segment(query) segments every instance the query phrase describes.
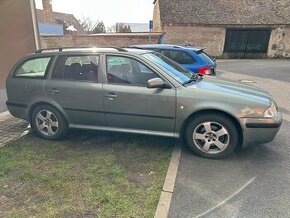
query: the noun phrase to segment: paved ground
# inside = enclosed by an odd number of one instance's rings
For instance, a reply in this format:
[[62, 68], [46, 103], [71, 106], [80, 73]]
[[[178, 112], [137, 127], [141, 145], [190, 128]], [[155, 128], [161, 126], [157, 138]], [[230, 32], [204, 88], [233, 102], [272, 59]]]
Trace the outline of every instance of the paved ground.
[[221, 76], [237, 80], [242, 79], [252, 80], [256, 82], [256, 85], [268, 90], [274, 97], [284, 115], [284, 122], [279, 133], [273, 142], [248, 148], [224, 160], [211, 160], [200, 158], [194, 155], [184, 146], [179, 167], [176, 184], [169, 213], [169, 217], [290, 217], [290, 148], [289, 144], [290, 138], [289, 132], [290, 126], [290, 61], [270, 60], [242, 60], [238, 61], [224, 61], [219, 64], [219, 69], [231, 72], [222, 72]]
[[3, 112], [5, 113], [0, 113], [0, 148], [5, 145], [10, 141], [18, 138], [29, 132], [30, 130], [28, 122], [13, 117], [7, 112]]
[[4, 89], [0, 89], [0, 113], [5, 111], [7, 110], [6, 105], [7, 96], [6, 95], [6, 90]]

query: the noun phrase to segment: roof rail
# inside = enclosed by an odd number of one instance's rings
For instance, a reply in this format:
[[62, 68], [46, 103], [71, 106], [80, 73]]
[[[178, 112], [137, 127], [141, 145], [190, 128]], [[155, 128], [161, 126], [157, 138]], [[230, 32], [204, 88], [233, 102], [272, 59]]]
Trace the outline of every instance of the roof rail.
[[127, 47], [129, 48], [140, 49], [144, 49], [143, 48], [138, 46], [139, 45], [133, 45], [131, 46]]
[[116, 51], [125, 52], [129, 52], [127, 50], [121, 47], [115, 46], [110, 46], [108, 47], [99, 47], [102, 48], [112, 48], [118, 50]]
[[128, 51], [123, 48], [115, 46], [111, 46], [105, 47], [105, 46], [103, 47], [57, 47], [42, 49], [38, 49], [40, 50], [35, 51], [35, 53], [41, 53], [45, 51], [51, 51], [56, 50], [60, 52], [64, 50], [68, 50], [81, 49], [85, 49], [102, 48], [109, 48], [116, 49], [118, 51], [122, 52], [126, 52]]
[[51, 47], [53, 48], [49, 48], [41, 49], [38, 50], [34, 53], [41, 53], [45, 51], [51, 51], [55, 50], [62, 51], [66, 49], [87, 49], [92, 47]]

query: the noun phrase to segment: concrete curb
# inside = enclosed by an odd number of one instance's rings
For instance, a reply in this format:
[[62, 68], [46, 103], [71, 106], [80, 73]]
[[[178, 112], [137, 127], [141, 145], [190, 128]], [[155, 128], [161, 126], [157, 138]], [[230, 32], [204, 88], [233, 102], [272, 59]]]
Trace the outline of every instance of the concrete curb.
[[175, 146], [171, 159], [168, 169], [167, 173], [163, 187], [157, 207], [154, 218], [166, 218], [168, 215], [169, 210], [173, 192], [174, 190], [175, 182], [177, 174], [179, 164], [181, 155], [181, 145], [180, 141], [177, 141], [175, 145]]
[[4, 121], [12, 117], [12, 115], [8, 112], [10, 111], [6, 111], [1, 113], [0, 114], [0, 122], [3, 121]]

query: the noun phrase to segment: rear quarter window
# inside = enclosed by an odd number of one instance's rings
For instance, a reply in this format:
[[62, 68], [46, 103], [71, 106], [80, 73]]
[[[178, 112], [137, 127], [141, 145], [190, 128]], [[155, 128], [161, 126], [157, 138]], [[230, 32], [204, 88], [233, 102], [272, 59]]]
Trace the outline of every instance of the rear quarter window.
[[161, 50], [161, 54], [162, 54], [171, 59], [180, 64], [193, 64], [197, 61], [195, 59], [186, 52], [182, 51], [174, 50]]
[[52, 59], [51, 57], [43, 57], [39, 58], [36, 58], [30, 59], [22, 63], [16, 70], [14, 74], [14, 77], [31, 78], [45, 78], [47, 72]]
[[202, 59], [202, 60], [208, 64], [210, 64], [214, 65], [214, 62], [212, 58], [206, 53], [202, 51], [201, 52], [197, 52], [198, 57]]

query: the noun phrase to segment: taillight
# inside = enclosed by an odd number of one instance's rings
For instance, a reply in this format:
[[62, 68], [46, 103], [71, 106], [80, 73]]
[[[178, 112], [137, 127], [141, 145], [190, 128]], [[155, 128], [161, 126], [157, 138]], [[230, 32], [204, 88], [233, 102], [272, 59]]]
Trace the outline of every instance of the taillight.
[[198, 73], [205, 75], [210, 75], [211, 73], [211, 68], [207, 66], [205, 67], [199, 68], [197, 69]]

